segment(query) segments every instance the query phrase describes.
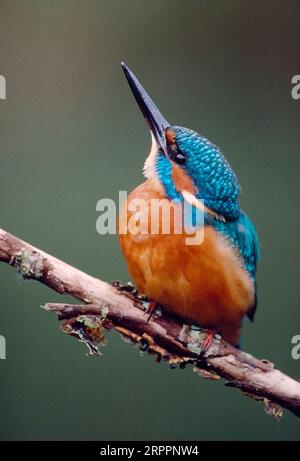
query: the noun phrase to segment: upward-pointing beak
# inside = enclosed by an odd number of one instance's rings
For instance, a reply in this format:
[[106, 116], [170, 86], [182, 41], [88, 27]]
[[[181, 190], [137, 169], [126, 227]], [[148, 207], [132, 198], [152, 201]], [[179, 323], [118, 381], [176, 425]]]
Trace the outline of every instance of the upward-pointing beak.
[[166, 120], [163, 116], [150, 97], [134, 74], [123, 61], [121, 65], [133, 94], [139, 107], [145, 118], [147, 122], [151, 132], [155, 138], [158, 148], [161, 148], [168, 158], [168, 153], [166, 137], [165, 133], [166, 129], [172, 127]]

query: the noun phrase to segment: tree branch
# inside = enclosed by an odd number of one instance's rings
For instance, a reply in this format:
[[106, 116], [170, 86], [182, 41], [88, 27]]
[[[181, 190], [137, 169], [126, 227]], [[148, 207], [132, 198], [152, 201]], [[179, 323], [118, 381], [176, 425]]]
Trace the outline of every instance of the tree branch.
[[264, 360], [260, 360], [231, 346], [216, 335], [207, 351], [203, 352], [203, 342], [206, 336], [205, 331], [185, 324], [181, 321], [166, 314], [154, 315], [149, 322], [145, 311], [147, 300], [130, 285], [110, 284], [89, 275], [36, 248], [5, 231], [0, 229], [0, 260], [13, 266], [24, 278], [37, 280], [59, 293], [68, 294], [86, 304], [80, 305], [58, 304], [45, 304], [45, 309], [56, 311], [65, 331], [77, 337], [88, 345], [92, 354], [98, 351], [97, 343], [103, 339], [102, 328], [109, 329], [114, 328], [131, 341], [140, 343], [141, 348], [156, 355], [158, 360], [165, 359], [172, 366], [178, 365], [182, 367], [190, 363], [202, 376], [214, 379], [224, 378], [230, 382], [226, 384], [238, 388], [248, 395], [264, 403], [266, 411], [276, 417], [281, 417], [281, 407], [288, 409], [297, 416], [300, 416], [300, 383], [274, 368], [273, 364]]

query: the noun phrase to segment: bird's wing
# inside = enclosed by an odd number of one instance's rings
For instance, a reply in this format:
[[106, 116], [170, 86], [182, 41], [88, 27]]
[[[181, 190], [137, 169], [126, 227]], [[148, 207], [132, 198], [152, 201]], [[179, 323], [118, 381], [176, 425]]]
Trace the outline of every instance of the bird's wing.
[[224, 222], [212, 219], [210, 217], [206, 217], [207, 222], [219, 231], [230, 241], [232, 245], [238, 249], [242, 259], [243, 259], [246, 269], [253, 280], [255, 287], [255, 295], [254, 302], [247, 314], [253, 322], [256, 309], [257, 298], [256, 293], [256, 267], [259, 256], [259, 243], [257, 234], [253, 225], [249, 217], [243, 212], [241, 212], [239, 217], [237, 220]]
[[257, 304], [256, 268], [259, 255], [259, 242], [257, 234], [253, 225], [249, 217], [243, 212], [241, 212], [240, 216], [235, 225], [235, 232], [233, 232], [234, 238], [234, 242], [237, 246], [241, 255], [244, 259], [246, 268], [254, 282], [255, 286], [255, 297], [253, 305], [250, 309], [247, 314], [250, 320], [253, 321], [255, 315]]
[[246, 268], [254, 280], [256, 273], [256, 267], [259, 256], [259, 243], [257, 234], [253, 225], [249, 217], [243, 212], [241, 212], [240, 217], [236, 224], [236, 242], [239, 248], [241, 254], [245, 260]]

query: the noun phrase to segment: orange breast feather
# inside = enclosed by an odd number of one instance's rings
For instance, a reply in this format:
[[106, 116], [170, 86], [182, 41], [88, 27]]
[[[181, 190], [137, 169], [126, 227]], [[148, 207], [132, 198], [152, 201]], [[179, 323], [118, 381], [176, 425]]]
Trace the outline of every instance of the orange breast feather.
[[[238, 254], [225, 240], [222, 236], [211, 227], [207, 225], [204, 230], [204, 241], [198, 245], [186, 245], [186, 234], [172, 234], [172, 221], [170, 235], [161, 233], [133, 235], [125, 232], [128, 221], [137, 211], [128, 211], [128, 206], [132, 200], [142, 198], [145, 202], [142, 210], [138, 210], [139, 215], [144, 213], [149, 214], [150, 200], [154, 198], [159, 199], [166, 198], [163, 189], [155, 179], [148, 179], [129, 195], [128, 200], [120, 214], [119, 227], [119, 238], [121, 247], [128, 265], [129, 272], [138, 289], [151, 299], [159, 303], [168, 311], [172, 312], [186, 320], [219, 331], [225, 339], [233, 344], [237, 343], [239, 339], [241, 320], [253, 303], [254, 290], [253, 283], [242, 265]], [[148, 226], [152, 219], [149, 217]]]

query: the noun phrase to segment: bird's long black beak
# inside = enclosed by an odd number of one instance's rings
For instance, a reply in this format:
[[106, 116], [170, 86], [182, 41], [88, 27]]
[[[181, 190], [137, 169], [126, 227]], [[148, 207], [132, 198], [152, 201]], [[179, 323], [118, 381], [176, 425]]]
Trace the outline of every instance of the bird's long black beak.
[[155, 139], [157, 143], [158, 147], [162, 149], [166, 156], [168, 156], [167, 142], [165, 132], [167, 128], [172, 127], [166, 120], [143, 87], [132, 71], [128, 67], [123, 61], [121, 65], [133, 94], [140, 109], [144, 116]]

